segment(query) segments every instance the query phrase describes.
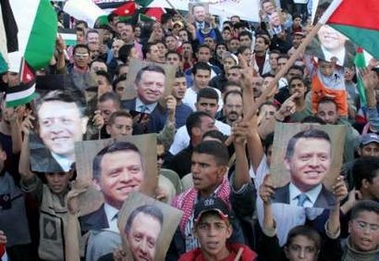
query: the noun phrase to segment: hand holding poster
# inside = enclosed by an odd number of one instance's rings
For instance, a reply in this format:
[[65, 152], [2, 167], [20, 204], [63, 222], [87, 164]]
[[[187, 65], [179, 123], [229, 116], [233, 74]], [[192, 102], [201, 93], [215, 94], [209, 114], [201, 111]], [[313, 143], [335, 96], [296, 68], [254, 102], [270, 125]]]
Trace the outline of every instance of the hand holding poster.
[[275, 137], [273, 146], [272, 173], [276, 189], [272, 197], [272, 203], [282, 203], [304, 207], [331, 208], [336, 204], [336, 200], [332, 192], [337, 179], [339, 175], [342, 162], [342, 155], [345, 133], [344, 126], [325, 126], [305, 124], [277, 124], [275, 132]]

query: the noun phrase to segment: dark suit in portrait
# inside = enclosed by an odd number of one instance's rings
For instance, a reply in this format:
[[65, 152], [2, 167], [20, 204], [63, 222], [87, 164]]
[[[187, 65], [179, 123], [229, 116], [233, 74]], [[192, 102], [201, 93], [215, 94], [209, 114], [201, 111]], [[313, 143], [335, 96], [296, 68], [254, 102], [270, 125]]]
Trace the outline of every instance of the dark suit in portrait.
[[[337, 202], [335, 197], [333, 193], [327, 189], [323, 184], [322, 188], [313, 206], [315, 208], [331, 208], [335, 206]], [[290, 183], [289, 183], [285, 185], [285, 186], [277, 188], [271, 198], [272, 202], [273, 203], [277, 203], [290, 204], [290, 194], [289, 187]]]
[[[153, 111], [148, 115], [148, 121], [147, 126], [144, 126], [142, 132], [145, 133], [157, 133], [162, 130], [166, 122], [167, 118], [167, 109], [166, 109], [158, 103], [157, 104], [157, 105]], [[133, 116], [141, 113], [136, 111], [136, 98], [134, 98], [134, 99], [122, 101], [122, 108], [128, 110]], [[141, 126], [137, 126], [137, 128], [139, 127]]]
[[[351, 68], [354, 64], [354, 60], [356, 53], [356, 48], [352, 42], [348, 40], [346, 40], [345, 45], [345, 54], [342, 66]], [[308, 54], [312, 55], [319, 58], [319, 59], [326, 60], [325, 55], [321, 47], [321, 45], [320, 41], [316, 38], [315, 37], [307, 47], [305, 53]]]
[[92, 230], [99, 230], [107, 228], [109, 228], [109, 225], [107, 219], [106, 213], [104, 209], [104, 203], [99, 209], [89, 214], [83, 216], [79, 218], [82, 234], [84, 234], [89, 231]]

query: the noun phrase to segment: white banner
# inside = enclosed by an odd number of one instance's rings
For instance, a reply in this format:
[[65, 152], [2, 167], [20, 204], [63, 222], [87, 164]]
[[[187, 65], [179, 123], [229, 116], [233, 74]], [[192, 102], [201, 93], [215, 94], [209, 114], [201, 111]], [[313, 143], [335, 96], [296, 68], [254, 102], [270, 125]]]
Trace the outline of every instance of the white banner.
[[[260, 22], [259, 11], [260, 7], [259, 0], [205, 0], [200, 2], [204, 3], [209, 3], [210, 13], [216, 15], [224, 17], [229, 17], [234, 15], [238, 15], [242, 19], [255, 22]], [[188, 4], [193, 3], [199, 2], [201, 1], [187, 0], [169, 0], [172, 5], [178, 10], [188, 10]], [[172, 8], [170, 4], [165, 0], [154, 0], [148, 7], [153, 7]]]

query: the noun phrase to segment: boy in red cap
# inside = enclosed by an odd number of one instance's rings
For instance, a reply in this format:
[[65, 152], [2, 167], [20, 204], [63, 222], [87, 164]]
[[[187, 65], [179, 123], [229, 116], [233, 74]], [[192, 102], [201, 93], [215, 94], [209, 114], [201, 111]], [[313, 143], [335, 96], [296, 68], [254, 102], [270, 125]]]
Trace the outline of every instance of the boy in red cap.
[[233, 229], [231, 223], [231, 213], [227, 205], [221, 198], [211, 197], [198, 202], [195, 206], [194, 215], [194, 234], [198, 239], [201, 246], [180, 256], [179, 261], [203, 261], [210, 260], [235, 261], [233, 260], [249, 261], [256, 260], [257, 254], [251, 250], [248, 246], [237, 243], [227, 243], [227, 239], [231, 236]]

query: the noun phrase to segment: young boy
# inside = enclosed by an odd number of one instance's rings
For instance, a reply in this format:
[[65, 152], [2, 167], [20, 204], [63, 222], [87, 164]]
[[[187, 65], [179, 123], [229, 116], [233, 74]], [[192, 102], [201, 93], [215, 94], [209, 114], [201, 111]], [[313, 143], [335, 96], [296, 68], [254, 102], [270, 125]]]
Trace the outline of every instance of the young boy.
[[40, 219], [39, 224], [40, 228], [39, 257], [44, 260], [65, 260], [64, 247], [64, 239], [67, 229], [67, 219], [68, 215], [67, 204], [67, 195], [70, 189], [70, 180], [73, 174], [71, 170], [69, 172], [49, 173], [44, 173], [48, 184], [43, 184], [40, 178], [34, 173], [30, 169], [29, 131], [32, 126], [31, 122], [34, 118], [29, 114], [24, 121], [22, 126], [22, 130], [24, 134], [20, 158], [19, 170], [21, 177], [21, 187], [24, 192], [28, 193], [39, 202], [40, 208]]
[[327, 97], [333, 98], [337, 105], [338, 109], [338, 114], [343, 117], [348, 117], [347, 91], [346, 90], [344, 78], [344, 68], [336, 66], [335, 62], [330, 62], [324, 61], [319, 59], [319, 61], [315, 73], [313, 73], [312, 82], [312, 110], [315, 114], [317, 111], [318, 103], [322, 98]]
[[[194, 234], [198, 239], [201, 247], [195, 249], [180, 256], [179, 261], [206, 260], [219, 260], [230, 261], [234, 260], [251, 261], [256, 260], [257, 255], [249, 248], [245, 245], [237, 243], [227, 243], [227, 239], [231, 236], [233, 229], [231, 223], [231, 213], [224, 201], [219, 198], [209, 198], [199, 202], [195, 205], [194, 216]], [[240, 259], [236, 259], [237, 255], [240, 255]]]
[[371, 200], [363, 200], [356, 204], [353, 208], [351, 212], [351, 219], [349, 223], [349, 231], [350, 235], [347, 240], [342, 260], [379, 260], [379, 203], [375, 201]]

